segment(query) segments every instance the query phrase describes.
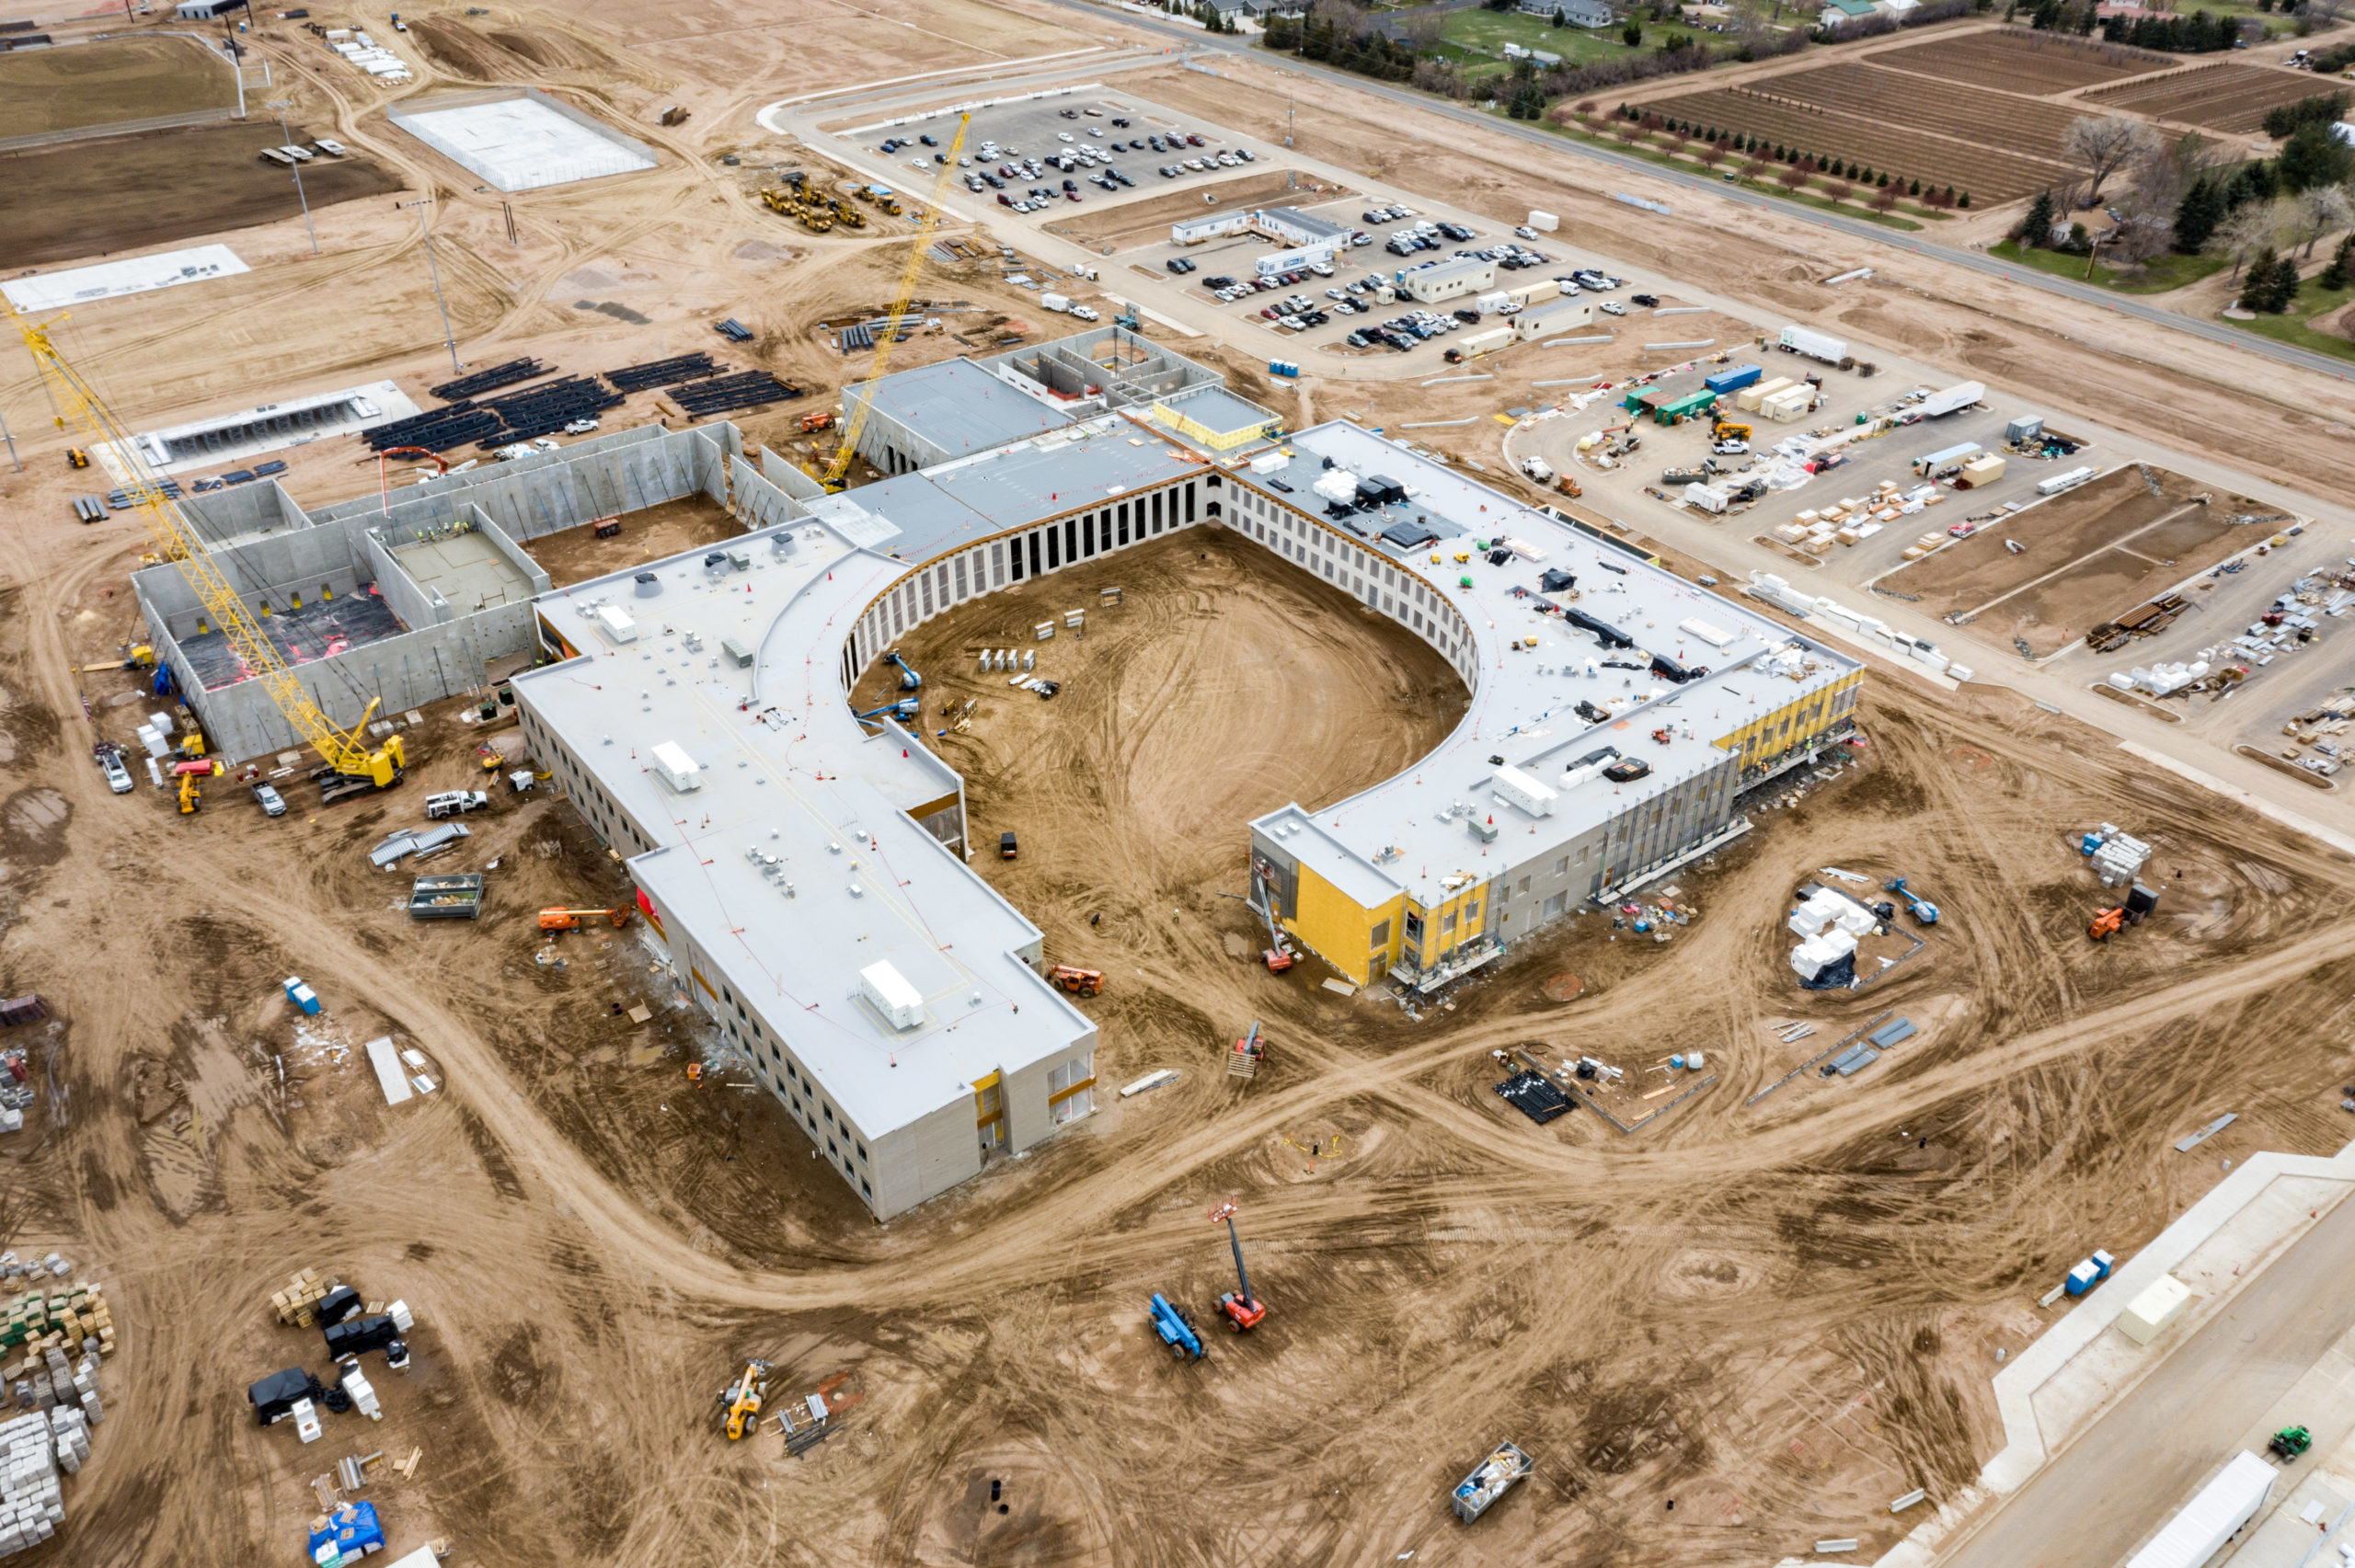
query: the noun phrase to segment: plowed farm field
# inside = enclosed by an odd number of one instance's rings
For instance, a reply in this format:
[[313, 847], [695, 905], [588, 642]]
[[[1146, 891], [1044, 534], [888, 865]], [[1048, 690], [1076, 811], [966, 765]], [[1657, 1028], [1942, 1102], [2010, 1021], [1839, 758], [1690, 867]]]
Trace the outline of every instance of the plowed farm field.
[[[1840, 65], [1828, 71], [1866, 71], [1872, 79], [1847, 86], [1806, 84], [1809, 94], [1856, 104], [1854, 111], [1795, 96], [1790, 88], [1819, 72], [1773, 79], [1774, 93], [1753, 88], [1714, 89], [1651, 101], [1644, 106], [1663, 115], [1756, 136], [1817, 155], [1970, 193], [1979, 202], [2005, 200], [2068, 181], [2074, 172], [2065, 164], [1970, 139], [1970, 134], [2009, 135], [2016, 123], [2031, 141], [2039, 128], [2034, 115], [2049, 106], [2006, 95], [1939, 87], [1910, 74]], [[1926, 127], [1952, 123], [1957, 129], [1947, 134], [1932, 133]], [[1901, 116], [1911, 122], [1901, 127], [1892, 122]]]
[[2311, 75], [2221, 61], [2142, 83], [2128, 83], [2086, 95], [2099, 99], [2102, 108], [2131, 110], [2163, 120], [2199, 125], [2227, 133], [2257, 134], [2268, 109], [2329, 91], [2332, 84]]
[[1955, 81], [2000, 82], [2007, 92], [2039, 96], [2059, 93], [2154, 72], [2174, 64], [2177, 58], [2118, 45], [2095, 43], [2045, 33], [2003, 30], [1936, 40], [1872, 54], [1869, 64]]

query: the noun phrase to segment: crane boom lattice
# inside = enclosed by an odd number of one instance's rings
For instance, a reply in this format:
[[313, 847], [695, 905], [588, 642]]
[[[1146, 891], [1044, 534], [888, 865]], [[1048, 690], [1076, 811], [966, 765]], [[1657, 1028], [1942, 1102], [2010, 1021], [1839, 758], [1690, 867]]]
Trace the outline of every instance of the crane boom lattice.
[[360, 738], [378, 703], [373, 699], [350, 732], [336, 727], [312, 698], [213, 555], [209, 545], [178, 505], [165, 497], [161, 478], [149, 467], [134, 439], [95, 388], [57, 349], [49, 330], [67, 316], [39, 324], [19, 309], [17, 326], [59, 408], [61, 427], [70, 420], [90, 444], [107, 444], [130, 475], [125, 485], [163, 560], [178, 566], [213, 624], [221, 629], [252, 680], [258, 681], [290, 727], [338, 773], [368, 779], [381, 788], [396, 780], [405, 765], [405, 750], [397, 735], [373, 752]]
[[942, 158], [940, 171], [922, 215], [890, 307], [877, 340], [865, 383], [867, 393], [850, 412], [834, 457], [818, 479], [830, 490], [841, 489], [874, 402], [875, 387], [885, 375], [896, 341], [903, 329], [908, 308], [922, 272], [932, 238], [943, 214], [942, 199], [959, 166], [957, 161], [970, 126], [971, 114], [965, 114]]

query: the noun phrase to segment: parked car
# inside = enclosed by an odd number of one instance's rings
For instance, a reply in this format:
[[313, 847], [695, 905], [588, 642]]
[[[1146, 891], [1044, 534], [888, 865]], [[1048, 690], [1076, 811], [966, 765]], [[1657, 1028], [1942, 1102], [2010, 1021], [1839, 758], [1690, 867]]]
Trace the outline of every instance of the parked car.
[[264, 783], [252, 785], [252, 794], [267, 816], [273, 818], [284, 816], [286, 806], [281, 795], [271, 785]]
[[1640, 307], [1650, 308], [1657, 308], [1660, 302], [1657, 296], [1647, 293], [1637, 293], [1630, 296], [1632, 303]]
[[1607, 300], [1600, 303], [1599, 308], [1604, 314], [1614, 316], [1624, 316], [1626, 313], [1626, 307], [1618, 302]]
[[98, 753], [98, 759], [111, 792], [119, 795], [131, 793], [133, 787], [132, 778], [122, 761], [119, 751], [110, 746]]
[[1717, 455], [1739, 455], [1748, 453], [1751, 450], [1747, 441], [1740, 440], [1725, 440], [1713, 442], [1712, 451]]

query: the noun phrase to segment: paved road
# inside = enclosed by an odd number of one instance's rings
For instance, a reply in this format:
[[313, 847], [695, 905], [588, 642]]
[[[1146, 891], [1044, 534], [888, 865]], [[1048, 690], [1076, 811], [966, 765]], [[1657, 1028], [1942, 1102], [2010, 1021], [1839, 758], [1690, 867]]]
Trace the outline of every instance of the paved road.
[[[2289, 366], [2345, 381], [2355, 369], [2348, 361], [2240, 331], [2216, 321], [2187, 315], [2142, 300], [2011, 264], [1973, 250], [1944, 246], [1863, 220], [1827, 212], [1726, 183], [1717, 176], [1683, 170], [1559, 135], [1297, 58], [1254, 54], [1301, 74], [1613, 167], [1621, 172], [1673, 183], [1743, 205], [1770, 210], [1855, 237], [1916, 254], [2212, 341]], [[1124, 24], [1204, 50], [1205, 36], [1200, 30], [1122, 11], [1114, 14]], [[1107, 9], [1090, 0], [1051, 0], [1065, 8], [1103, 18]]]
[[2174, 1350], [2167, 1362], [2009, 1500], [1993, 1518], [1941, 1562], [1940, 1568], [2108, 1568], [2186, 1500], [2189, 1492], [2339, 1337], [2355, 1328], [2355, 1202], [2343, 1203], [2247, 1287], [2223, 1313]]

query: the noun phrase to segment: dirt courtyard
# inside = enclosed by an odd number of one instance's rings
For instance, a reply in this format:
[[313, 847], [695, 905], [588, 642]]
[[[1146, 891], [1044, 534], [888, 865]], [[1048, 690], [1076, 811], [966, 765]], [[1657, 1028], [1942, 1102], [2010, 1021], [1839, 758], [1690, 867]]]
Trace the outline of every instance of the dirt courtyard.
[[561, 588], [699, 547], [718, 544], [743, 532], [734, 518], [706, 498], [698, 495], [620, 515], [621, 533], [601, 540], [591, 524], [540, 536], [523, 544], [523, 551], [549, 573], [553, 588]]
[[[2131, 464], [1983, 527], [1978, 535], [1946, 547], [1883, 579], [1903, 592], [1919, 595], [1924, 612], [1963, 617], [1956, 623], [1997, 647], [2008, 647], [2015, 637], [2027, 642], [2040, 658], [2066, 646], [2095, 624], [2114, 620], [2157, 593], [2259, 542], [2291, 521], [2262, 503], [2142, 464]], [[2252, 515], [2272, 521], [2237, 525], [2227, 520]], [[2005, 539], [2027, 545], [2022, 555], [2004, 548]]]

